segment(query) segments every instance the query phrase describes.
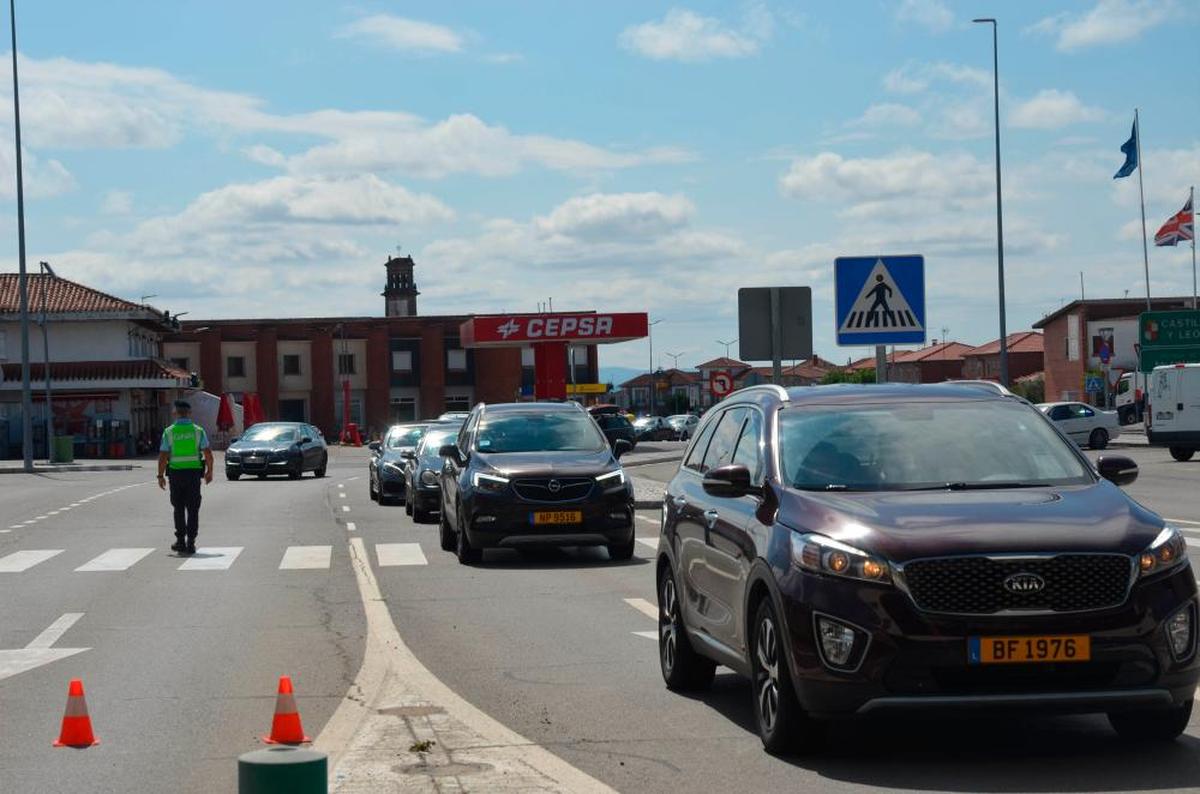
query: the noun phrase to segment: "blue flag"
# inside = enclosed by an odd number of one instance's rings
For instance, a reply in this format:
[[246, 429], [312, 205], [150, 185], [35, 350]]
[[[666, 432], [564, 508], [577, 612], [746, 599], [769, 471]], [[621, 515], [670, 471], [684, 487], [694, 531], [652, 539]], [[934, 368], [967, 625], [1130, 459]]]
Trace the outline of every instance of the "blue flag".
[[1125, 162], [1113, 177], [1115, 179], [1127, 177], [1133, 173], [1138, 166], [1137, 137], [1137, 123], [1135, 119], [1132, 129], [1131, 136], [1120, 148], [1126, 157]]

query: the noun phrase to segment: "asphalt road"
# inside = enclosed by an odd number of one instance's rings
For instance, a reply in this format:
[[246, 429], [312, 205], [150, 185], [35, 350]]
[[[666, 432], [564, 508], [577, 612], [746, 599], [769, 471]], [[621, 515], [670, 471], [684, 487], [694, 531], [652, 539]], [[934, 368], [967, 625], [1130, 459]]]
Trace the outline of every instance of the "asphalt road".
[[[635, 560], [613, 564], [603, 550], [488, 552], [483, 566], [466, 568], [437, 546], [437, 524], [413, 524], [401, 507], [376, 505], [367, 498], [366, 452], [339, 451], [326, 480], [216, 482], [207, 493], [200, 545], [245, 547], [227, 571], [179, 571], [180, 560], [170, 553], [167, 505], [144, 470], [126, 473], [0, 478], [0, 531], [46, 514], [47, 518], [0, 535], [0, 562], [15, 550], [64, 550], [23, 572], [0, 573], [0, 649], [21, 649], [64, 613], [84, 613], [53, 647], [91, 649], [0, 681], [0, 766], [4, 791], [230, 791], [236, 759], [269, 727], [277, 675], [292, 674], [306, 730], [315, 737], [345, 693], [362, 655], [362, 609], [347, 559], [346, 537], [361, 537], [396, 628], [420, 661], [458, 694], [507, 726], [617, 790], [630, 792], [747, 790], [1132, 791], [1200, 789], [1200, 712], [1185, 737], [1170, 747], [1142, 748], [1120, 743], [1101, 717], [858, 721], [835, 725], [828, 748], [818, 755], [780, 759], [764, 754], [752, 726], [749, 687], [732, 673], [720, 673], [711, 691], [691, 698], [667, 692], [660, 679], [656, 654], [652, 560], [658, 513], [640, 512]], [[1200, 545], [1200, 463], [1176, 464], [1163, 450], [1114, 449], [1139, 461], [1142, 478], [1126, 490], [1146, 505], [1179, 522]], [[82, 676], [101, 745], [84, 751], [52, 749], [70, 677]], [[123, 572], [74, 571], [109, 548], [154, 547], [154, 552]], [[312, 570], [278, 570], [287, 547], [330, 545], [330, 565]], [[637, 467], [636, 476], [666, 481], [675, 464], [651, 464]], [[380, 565], [379, 544], [417, 544], [392, 547], [407, 564]], [[48, 512], [100, 492], [105, 494], [65, 513]]]

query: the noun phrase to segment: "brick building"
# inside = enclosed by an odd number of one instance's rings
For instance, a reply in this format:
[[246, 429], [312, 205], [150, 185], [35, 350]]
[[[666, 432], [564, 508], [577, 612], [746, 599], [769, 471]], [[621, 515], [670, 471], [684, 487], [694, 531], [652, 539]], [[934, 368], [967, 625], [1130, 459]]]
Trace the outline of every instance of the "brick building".
[[[1047, 400], [1078, 400], [1088, 398], [1083, 389], [1087, 372], [1100, 373], [1103, 367], [1099, 357], [1101, 346], [1107, 341], [1111, 352], [1110, 368], [1115, 379], [1121, 371], [1134, 370], [1137, 366], [1138, 317], [1146, 308], [1145, 298], [1074, 300], [1035, 323], [1033, 327], [1042, 330], [1045, 340], [1045, 392]], [[1155, 311], [1190, 309], [1191, 297], [1154, 298], [1151, 305]], [[1093, 395], [1093, 403], [1102, 399], [1102, 395]]]
[[[938, 383], [963, 377], [962, 373], [965, 353], [972, 350], [971, 346], [958, 342], [936, 342], [923, 348], [898, 352], [890, 361], [888, 372], [888, 381], [908, 383]], [[874, 367], [873, 357], [868, 365]]]
[[[1022, 377], [1044, 371], [1044, 342], [1042, 334], [1035, 331], [1023, 331], [1007, 335], [1007, 342], [1010, 384]], [[962, 379], [977, 379], [998, 380], [1000, 376], [1000, 340], [997, 339], [963, 353]]]
[[[164, 356], [178, 368], [199, 373], [205, 391], [217, 394], [228, 391], [238, 401], [245, 392], [259, 394], [267, 420], [307, 421], [319, 426], [328, 438], [340, 433], [343, 413], [343, 378], [350, 381], [350, 419], [361, 427], [378, 430], [395, 421], [432, 418], [448, 410], [468, 410], [477, 402], [509, 402], [533, 393], [533, 349], [520, 347], [464, 349], [459, 338], [460, 327], [471, 315], [423, 316], [416, 315], [416, 288], [411, 258], [388, 258], [384, 317], [192, 320], [164, 341]], [[574, 347], [571, 352], [577, 382], [590, 383], [599, 380], [596, 345]]]

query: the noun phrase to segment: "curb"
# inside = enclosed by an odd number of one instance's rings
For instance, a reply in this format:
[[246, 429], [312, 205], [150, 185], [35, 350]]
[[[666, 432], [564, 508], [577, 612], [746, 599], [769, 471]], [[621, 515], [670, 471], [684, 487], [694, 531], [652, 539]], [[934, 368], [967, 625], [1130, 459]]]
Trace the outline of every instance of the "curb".
[[[65, 472], [94, 472], [117, 471], [129, 471], [142, 468], [142, 466], [132, 464], [110, 465], [72, 465], [68, 464], [60, 466], [35, 465], [32, 474], [43, 474]], [[13, 467], [0, 467], [0, 474], [22, 474], [26, 473], [23, 468]]]

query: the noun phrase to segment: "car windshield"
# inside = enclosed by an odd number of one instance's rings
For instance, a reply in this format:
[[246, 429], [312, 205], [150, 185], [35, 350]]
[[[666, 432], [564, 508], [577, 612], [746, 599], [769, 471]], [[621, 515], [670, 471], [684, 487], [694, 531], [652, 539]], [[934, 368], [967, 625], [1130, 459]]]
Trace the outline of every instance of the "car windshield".
[[294, 443], [299, 437], [296, 429], [290, 426], [268, 425], [258, 425], [250, 428], [242, 435], [242, 440], [247, 441], [263, 442], [268, 441]]
[[651, 417], [639, 417], [634, 421], [634, 425], [639, 426], [644, 426], [652, 423], [655, 420]]
[[667, 421], [674, 426], [678, 426], [686, 424], [688, 421], [689, 417], [685, 415], [678, 415], [669, 417]]
[[1026, 487], [1093, 483], [1087, 467], [1041, 415], [1024, 404], [1005, 400], [932, 403], [887, 403], [793, 408], [780, 413], [779, 451], [782, 474], [791, 487], [808, 490], [914, 490], [940, 488]]
[[415, 447], [420, 441], [425, 429], [423, 426], [405, 426], [392, 429], [387, 436], [386, 443], [387, 448], [392, 449], [407, 447]]
[[436, 455], [439, 449], [446, 444], [454, 442], [459, 432], [458, 428], [445, 428], [443, 429], [433, 429], [427, 430], [421, 440], [420, 453]]
[[489, 453], [505, 453], [551, 451], [578, 451], [599, 452], [607, 447], [607, 442], [590, 419], [581, 413], [558, 411], [545, 413], [523, 412], [488, 416], [481, 422], [475, 446], [479, 451]]

